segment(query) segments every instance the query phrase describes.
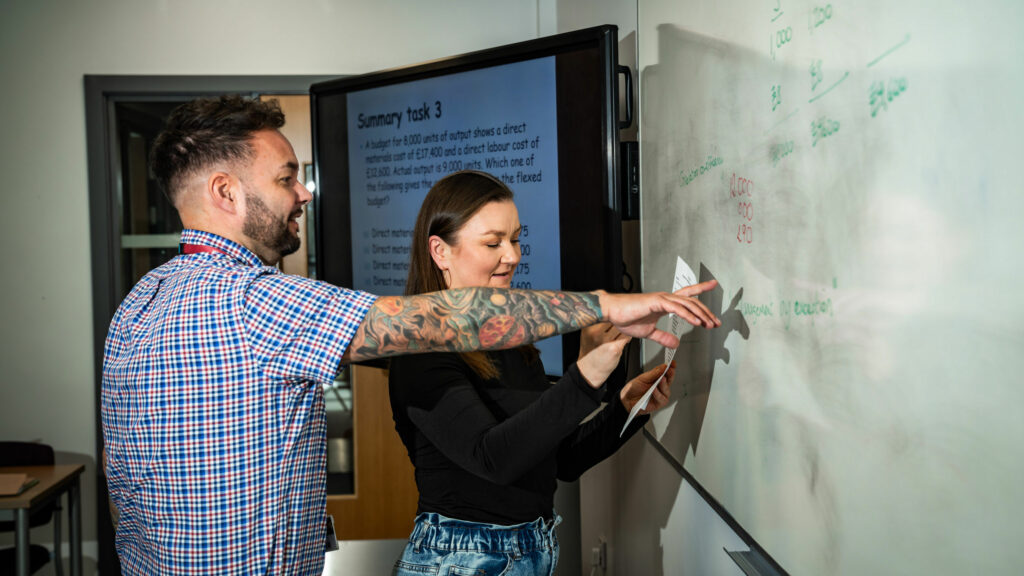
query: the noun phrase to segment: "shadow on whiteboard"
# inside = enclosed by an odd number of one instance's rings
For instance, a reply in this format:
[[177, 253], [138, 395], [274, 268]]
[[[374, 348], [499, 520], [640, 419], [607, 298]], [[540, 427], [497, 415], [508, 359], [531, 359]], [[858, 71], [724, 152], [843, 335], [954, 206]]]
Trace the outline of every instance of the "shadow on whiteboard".
[[[713, 390], [715, 367], [718, 361], [729, 363], [732, 356], [726, 342], [734, 332], [745, 340], [750, 338], [750, 329], [740, 309], [743, 293], [742, 287], [725, 305], [726, 296], [721, 284], [713, 290], [701, 295], [699, 300], [721, 319], [723, 325], [713, 330], [696, 328], [683, 336], [676, 353], [677, 369], [672, 387], [673, 403], [655, 414], [648, 424], [647, 437], [662, 445], [657, 450], [645, 445], [624, 452], [622, 465], [645, 487], [642, 492], [625, 491], [621, 511], [623, 522], [631, 528], [621, 535], [623, 549], [630, 550], [632, 572], [655, 576], [674, 576], [684, 564], [696, 574], [742, 574], [727, 554], [706, 554], [707, 537], [740, 549], [744, 544], [709, 507], [700, 504], [695, 492], [683, 488], [682, 464], [675, 456], [698, 448], [709, 397]], [[702, 534], [685, 540], [677, 537], [691, 521], [702, 527]], [[698, 273], [700, 282], [717, 279], [702, 262]]]
[[[672, 454], [696, 453], [714, 378], [715, 365], [719, 361], [730, 363], [730, 352], [726, 345], [727, 338], [736, 331], [745, 340], [750, 338], [750, 329], [739, 307], [743, 294], [743, 288], [739, 289], [726, 308], [723, 309], [724, 291], [720, 285], [700, 296], [701, 302], [720, 318], [722, 325], [712, 330], [697, 328], [682, 336], [675, 357], [677, 364], [676, 376], [672, 386], [672, 395], [678, 399], [661, 413], [654, 416], [650, 425], [654, 430], [654, 437]], [[698, 282], [705, 282], [716, 278], [701, 262]]]

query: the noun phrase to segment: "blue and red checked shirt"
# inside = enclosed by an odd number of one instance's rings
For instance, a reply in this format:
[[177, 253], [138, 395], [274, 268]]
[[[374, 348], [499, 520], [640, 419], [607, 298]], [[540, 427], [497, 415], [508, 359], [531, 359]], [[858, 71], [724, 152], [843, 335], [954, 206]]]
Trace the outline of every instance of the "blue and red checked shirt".
[[107, 337], [103, 367], [101, 408], [110, 496], [121, 514], [115, 542], [125, 574], [321, 574], [324, 560], [326, 459], [323, 384], [333, 381], [342, 356], [375, 297], [301, 277], [282, 274], [241, 245], [210, 233], [185, 229], [181, 243], [208, 246], [220, 251], [181, 255], [148, 273], [133, 289], [114, 315]]

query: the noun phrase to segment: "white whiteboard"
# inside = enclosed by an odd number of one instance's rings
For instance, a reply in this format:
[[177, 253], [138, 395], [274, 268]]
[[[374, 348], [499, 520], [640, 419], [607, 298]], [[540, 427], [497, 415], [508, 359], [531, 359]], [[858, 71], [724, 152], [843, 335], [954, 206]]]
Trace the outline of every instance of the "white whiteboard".
[[[684, 336], [672, 405], [647, 425], [656, 438], [790, 574], [1024, 574], [1024, 319], [1024, 144], [1024, 40], [1024, 2], [832, 1], [640, 0], [638, 23], [643, 288], [670, 289], [677, 254], [703, 277], [716, 277], [722, 288], [705, 299], [726, 323], [722, 329]], [[646, 359], [656, 363], [662, 352], [647, 345]]]

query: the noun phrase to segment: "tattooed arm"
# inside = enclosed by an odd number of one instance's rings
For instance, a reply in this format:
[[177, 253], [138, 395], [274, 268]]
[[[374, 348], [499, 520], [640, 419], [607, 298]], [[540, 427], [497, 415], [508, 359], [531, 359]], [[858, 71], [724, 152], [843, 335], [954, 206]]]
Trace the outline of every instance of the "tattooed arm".
[[611, 321], [621, 332], [630, 336], [650, 338], [664, 345], [673, 347], [679, 343], [674, 337], [656, 328], [655, 323], [660, 316], [672, 312], [695, 325], [716, 326], [719, 320], [694, 296], [715, 287], [712, 281], [682, 289], [676, 293], [620, 294], [515, 290], [480, 287], [455, 289], [413, 296], [379, 298], [367, 313], [343, 357], [344, 363], [418, 352], [447, 351], [458, 352], [512, 348], [555, 335], [580, 329], [603, 320]]
[[344, 361], [356, 361], [413, 352], [449, 351], [460, 352], [512, 348], [544, 338], [578, 329], [597, 322], [601, 316], [599, 294], [512, 290], [479, 287], [454, 289], [407, 297], [381, 297], [368, 312], [345, 354]]

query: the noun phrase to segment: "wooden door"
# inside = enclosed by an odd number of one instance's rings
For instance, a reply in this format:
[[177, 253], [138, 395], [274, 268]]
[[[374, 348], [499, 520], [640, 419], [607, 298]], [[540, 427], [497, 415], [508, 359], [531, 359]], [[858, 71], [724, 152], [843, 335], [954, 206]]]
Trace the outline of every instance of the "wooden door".
[[394, 427], [388, 393], [387, 370], [356, 365], [353, 369], [353, 424], [355, 495], [327, 495], [327, 511], [334, 517], [337, 540], [380, 539], [407, 538], [412, 531], [418, 498], [413, 469], [406, 451]]

